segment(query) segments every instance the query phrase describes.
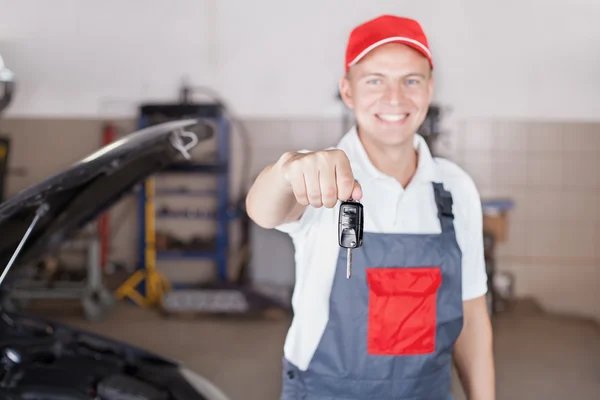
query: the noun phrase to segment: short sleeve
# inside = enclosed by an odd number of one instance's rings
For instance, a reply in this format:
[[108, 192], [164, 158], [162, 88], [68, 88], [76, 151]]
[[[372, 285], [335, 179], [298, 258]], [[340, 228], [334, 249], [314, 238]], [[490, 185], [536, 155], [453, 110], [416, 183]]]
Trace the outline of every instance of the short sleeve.
[[462, 255], [462, 291], [463, 301], [470, 300], [484, 295], [488, 292], [488, 287], [484, 251], [483, 235], [482, 208], [480, 196], [475, 184], [469, 176], [465, 173], [465, 177], [462, 181], [459, 190], [454, 191], [456, 215], [455, 221], [457, 241], [461, 249]]

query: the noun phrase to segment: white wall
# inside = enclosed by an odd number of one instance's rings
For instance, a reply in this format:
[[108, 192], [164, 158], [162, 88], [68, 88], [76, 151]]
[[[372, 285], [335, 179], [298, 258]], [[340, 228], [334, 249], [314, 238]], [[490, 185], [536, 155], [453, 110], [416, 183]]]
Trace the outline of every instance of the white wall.
[[341, 107], [334, 98], [338, 76], [342, 71], [345, 40], [349, 31], [356, 23], [383, 13], [403, 14], [420, 20], [429, 34], [437, 64], [438, 100], [454, 108], [455, 116], [598, 120], [600, 115], [600, 57], [597, 52], [600, 45], [600, 3], [580, 0], [507, 0], [503, 1], [479, 0], [360, 0], [353, 9], [347, 0], [306, 0], [299, 2], [268, 0], [106, 0], [99, 2], [72, 0], [0, 0], [0, 51], [19, 79], [18, 94], [7, 115], [15, 116], [83, 116], [132, 115], [139, 101], [176, 98], [178, 83], [185, 74], [196, 84], [209, 86], [219, 91], [240, 116], [275, 117], [305, 117], [338, 116]]

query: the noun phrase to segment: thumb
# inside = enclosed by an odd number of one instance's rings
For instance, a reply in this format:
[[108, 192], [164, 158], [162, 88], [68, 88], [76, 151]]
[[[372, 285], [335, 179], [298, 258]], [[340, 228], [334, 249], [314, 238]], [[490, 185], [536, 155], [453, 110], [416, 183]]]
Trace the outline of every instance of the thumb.
[[361, 200], [361, 199], [363, 195], [362, 188], [360, 184], [357, 180], [355, 180], [354, 185], [351, 196], [353, 200]]

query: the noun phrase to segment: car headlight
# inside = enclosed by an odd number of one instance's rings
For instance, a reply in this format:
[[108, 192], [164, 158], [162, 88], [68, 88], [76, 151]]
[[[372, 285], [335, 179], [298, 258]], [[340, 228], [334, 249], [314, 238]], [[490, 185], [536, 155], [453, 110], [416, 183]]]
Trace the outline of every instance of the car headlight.
[[184, 368], [180, 368], [180, 372], [185, 378], [188, 383], [209, 400], [232, 400], [225, 395], [222, 391], [211, 382], [205, 378], [199, 375], [188, 369]]

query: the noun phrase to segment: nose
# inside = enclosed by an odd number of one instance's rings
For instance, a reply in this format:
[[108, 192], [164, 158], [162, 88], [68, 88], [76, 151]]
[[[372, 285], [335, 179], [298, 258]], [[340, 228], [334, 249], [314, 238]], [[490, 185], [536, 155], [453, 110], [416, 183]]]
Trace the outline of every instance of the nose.
[[406, 100], [404, 91], [401, 84], [397, 83], [390, 83], [386, 89], [385, 95], [385, 99], [390, 105], [397, 106], [401, 104]]

